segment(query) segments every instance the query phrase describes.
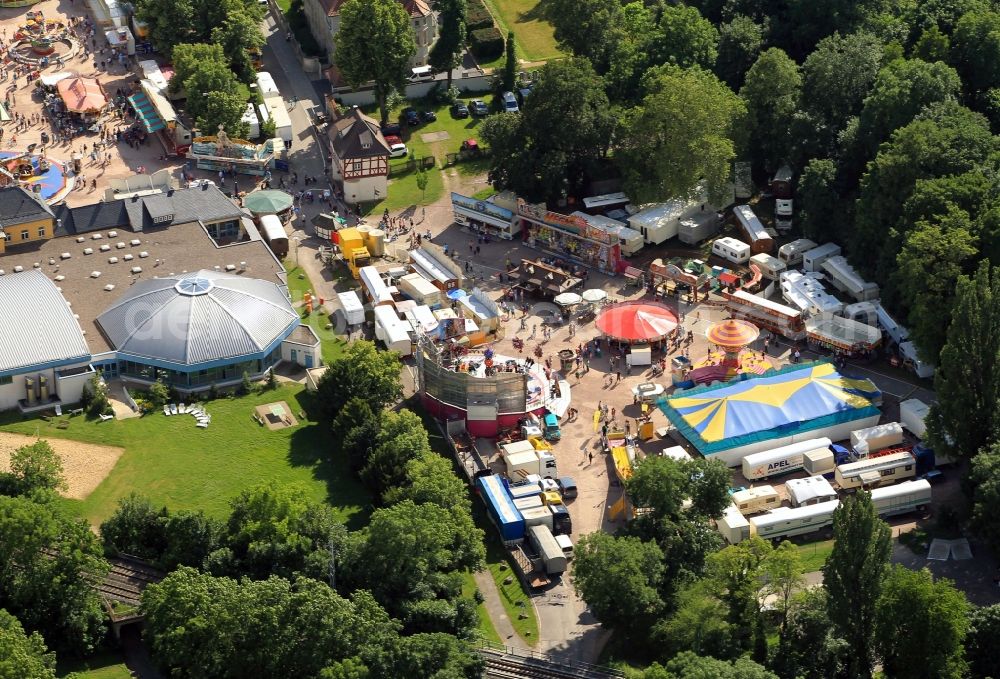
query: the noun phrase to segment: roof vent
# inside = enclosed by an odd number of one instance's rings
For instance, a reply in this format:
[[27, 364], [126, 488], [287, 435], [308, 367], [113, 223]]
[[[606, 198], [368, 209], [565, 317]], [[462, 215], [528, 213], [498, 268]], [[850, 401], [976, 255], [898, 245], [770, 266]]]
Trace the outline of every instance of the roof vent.
[[135, 266], [130, 269], [131, 274], [138, 274], [142, 272], [142, 268], [139, 266]]
[[96, 233], [91, 236], [92, 240], [98, 240], [103, 239], [103, 235], [99, 233]]
[[247, 269], [247, 264], [245, 261], [241, 261], [240, 264], [240, 271], [246, 271]]
[[64, 260], [68, 259], [72, 257], [71, 253], [67, 252], [64, 252], [60, 254], [60, 259]]
[[225, 266], [226, 271], [231, 271], [229, 272], [236, 270], [236, 266], [232, 264], [229, 264]]
[[133, 239], [129, 242], [131, 246], [139, 246], [142, 242], [138, 239]]
[[134, 259], [133, 255], [129, 254], [125, 254], [123, 258], [124, 261], [131, 261]]
[[99, 247], [101, 252], [106, 252], [110, 250], [111, 246], [108, 244], [104, 244]]
[[112, 284], [108, 284], [104, 286], [104, 290], [109, 292], [114, 290], [116, 285]]
[[108, 237], [111, 238], [116, 238], [118, 234], [118, 232], [116, 231], [112, 231], [108, 232]]
[[94, 252], [92, 248], [86, 248], [83, 250], [83, 254], [87, 255], [91, 255]]
[[16, 273], [22, 272], [23, 270], [23, 266], [18, 265], [14, 267], [13, 271]]
[[0, 276], [6, 275], [5, 274], [6, 272], [2, 269], [0, 269]]
[[48, 261], [49, 265], [53, 265], [57, 262], [56, 261], [55, 259], [50, 257]]
[[40, 268], [40, 263], [36, 262], [33, 264], [33, 268], [38, 269]]
[[122, 249], [126, 247], [126, 246], [125, 242], [119, 242], [116, 244], [116, 248], [118, 249]]
[[85, 241], [85, 239], [83, 236], [79, 236], [78, 238], [77, 236], [76, 242], [81, 243]]
[[91, 278], [98, 278], [102, 275], [100, 271], [92, 271], [90, 275]]
[[118, 257], [113, 256], [108, 259], [108, 262], [112, 264], [117, 263], [118, 263], [119, 260]]
[[221, 271], [221, 266], [217, 265], [216, 265], [212, 268], [216, 271]]
[[60, 275], [55, 276], [54, 280], [58, 282], [65, 280], [65, 276], [60, 274]]
[[149, 255], [149, 253], [145, 251], [142, 251], [139, 253], [139, 257], [142, 258], [147, 258]]

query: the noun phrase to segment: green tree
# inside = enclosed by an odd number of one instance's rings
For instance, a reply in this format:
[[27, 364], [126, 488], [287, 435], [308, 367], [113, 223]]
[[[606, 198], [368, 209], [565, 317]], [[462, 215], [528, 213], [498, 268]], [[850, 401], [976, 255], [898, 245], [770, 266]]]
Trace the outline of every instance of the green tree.
[[827, 603], [829, 616], [852, 650], [848, 660], [848, 675], [852, 677], [871, 677], [875, 656], [875, 619], [882, 582], [888, 565], [891, 546], [891, 536], [889, 526], [878, 517], [870, 496], [867, 492], [862, 491], [842, 501], [835, 511], [833, 519], [834, 548], [823, 568], [824, 586], [828, 595]]
[[380, 495], [391, 489], [404, 485], [406, 480], [406, 466], [409, 461], [422, 456], [432, 454], [427, 431], [419, 417], [410, 410], [402, 410], [397, 412], [390, 411], [383, 414], [380, 428], [366, 462], [360, 473], [361, 477], [376, 494]]
[[683, 652], [688, 652], [720, 658], [731, 658], [739, 655], [740, 649], [734, 643], [735, 633], [728, 616], [727, 606], [715, 595], [713, 583], [703, 579], [695, 582], [680, 590], [676, 598], [676, 610], [667, 618], [658, 622], [653, 631], [654, 641], [664, 641], [664, 657]]
[[732, 21], [722, 24], [719, 28], [718, 54], [715, 65], [715, 72], [733, 91], [738, 91], [743, 85], [745, 74], [756, 61], [764, 45], [764, 27], [748, 16], [738, 15]]
[[935, 446], [956, 456], [969, 458], [997, 439], [1000, 428], [1000, 378], [994, 368], [1000, 359], [1000, 269], [990, 269], [989, 262], [982, 262], [973, 277], [961, 276], [957, 282], [947, 341], [941, 351], [939, 367], [935, 377], [935, 388], [938, 398], [932, 406], [928, 419], [929, 435]]
[[184, 565], [201, 568], [210, 554], [220, 547], [225, 525], [219, 520], [208, 516], [202, 511], [178, 510], [160, 519], [164, 536], [164, 548], [159, 560], [159, 566], [169, 571], [176, 569], [179, 565]]
[[747, 73], [745, 81], [740, 93], [748, 112], [747, 120], [748, 124], [747, 137], [754, 165], [768, 174], [773, 173], [789, 156], [793, 141], [790, 132], [789, 122], [796, 111], [800, 95], [802, 81], [798, 66], [780, 49], [772, 48], [763, 52]]
[[380, 414], [376, 414], [367, 402], [356, 396], [350, 399], [336, 415], [332, 425], [333, 440], [339, 444], [335, 449], [334, 456], [341, 454], [345, 455], [351, 467], [355, 472], [359, 472], [367, 463], [381, 427]]
[[389, 504], [410, 500], [416, 504], [431, 503], [446, 509], [462, 508], [466, 511], [471, 511], [471, 504], [468, 498], [468, 491], [463, 481], [454, 473], [452, 461], [433, 452], [424, 452], [405, 463], [405, 484], [387, 490], [383, 497], [384, 503]]
[[663, 679], [706, 679], [710, 677], [714, 679], [778, 679], [777, 676], [762, 666], [746, 658], [741, 658], [730, 662], [708, 657], [700, 657], [686, 650], [667, 663], [665, 667], [667, 674], [662, 676]]
[[38, 633], [26, 634], [19, 620], [0, 608], [0, 679], [55, 679], [55, 654], [48, 651], [43, 638]]
[[258, 17], [243, 11], [236, 11], [226, 16], [223, 21], [212, 29], [211, 37], [212, 43], [221, 46], [230, 66], [241, 82], [249, 85], [255, 81], [255, 71], [249, 51], [255, 49], [260, 49], [265, 45], [265, 40], [259, 25], [260, 21]]
[[802, 561], [797, 547], [785, 539], [765, 558], [762, 569], [765, 580], [763, 591], [765, 597], [774, 597], [776, 610], [779, 616], [779, 634], [784, 635], [793, 594], [804, 584]]
[[971, 521], [974, 529], [996, 553], [1000, 554], [1000, 520], [996, 512], [997, 503], [1000, 499], [1000, 443], [995, 443], [981, 450], [972, 458], [969, 471], [965, 480], [971, 491]]
[[932, 364], [937, 364], [940, 352], [946, 340], [955, 287], [960, 274], [969, 273], [978, 251], [976, 239], [972, 234], [975, 228], [968, 213], [953, 205], [945, 215], [933, 221], [918, 221], [907, 235], [897, 258], [896, 283], [902, 308], [908, 309], [910, 337], [916, 344], [923, 358]]
[[190, 41], [197, 37], [195, 27], [195, 2], [191, 0], [139, 0], [136, 4], [136, 17], [148, 25], [150, 40], [157, 49], [169, 57], [175, 46]]
[[187, 80], [195, 74], [204, 63], [218, 63], [223, 64], [227, 63], [226, 54], [222, 46], [218, 44], [204, 44], [200, 43], [190, 44], [176, 44], [173, 54], [174, 75], [171, 79], [169, 85], [172, 92], [178, 93], [185, 89]]
[[498, 188], [509, 188], [530, 201], [557, 200], [567, 195], [578, 195], [584, 190], [588, 177], [588, 170], [607, 155], [615, 122], [601, 81], [589, 63], [582, 59], [575, 58], [550, 62], [537, 71], [530, 104], [519, 116], [507, 115], [490, 116], [481, 128], [481, 136], [491, 149], [490, 178]]
[[710, 69], [715, 65], [718, 52], [719, 34], [715, 27], [701, 15], [697, 8], [685, 5], [671, 5], [663, 4], [660, 9], [659, 29], [660, 37], [652, 47], [654, 51], [654, 64], [670, 64], [686, 68], [697, 66], [703, 69]]
[[[620, 102], [624, 105], [632, 105], [640, 101], [643, 95], [641, 79], [651, 62], [652, 44], [659, 39], [659, 31], [656, 21], [655, 6], [647, 7], [643, 2], [636, 0], [625, 5], [613, 23], [604, 29], [614, 29], [614, 34], [604, 76], [608, 94], [612, 101]], [[602, 72], [602, 66], [597, 66], [598, 72]]]
[[482, 676], [485, 668], [484, 659], [473, 650], [453, 636], [439, 633], [423, 633], [400, 638], [397, 649], [393, 672], [382, 676], [411, 677], [415, 679], [477, 679]]
[[166, 541], [162, 521], [167, 513], [165, 507], [158, 511], [147, 497], [134, 492], [119, 499], [114, 513], [100, 525], [100, 533], [106, 553], [110, 555], [126, 554], [150, 561], [157, 561], [165, 550]]
[[[731, 476], [724, 464], [715, 460], [700, 460], [692, 462], [683, 462], [663, 457], [647, 457], [635, 466], [634, 473], [626, 482], [627, 492], [636, 506], [650, 509], [656, 519], [676, 519], [684, 515], [697, 516], [707, 518], [718, 518], [729, 503], [728, 493]], [[692, 502], [689, 508], [682, 510], [683, 505], [688, 499]]]
[[504, 91], [511, 91], [515, 89], [519, 64], [516, 50], [515, 37], [513, 31], [509, 31], [507, 36], [505, 46], [505, 63], [502, 75], [502, 86]]
[[387, 103], [390, 94], [404, 88], [410, 60], [416, 50], [409, 14], [397, 0], [349, 0], [340, 7], [340, 23], [335, 60], [345, 81], [356, 89], [368, 81], [374, 81], [374, 95], [380, 111], [380, 119], [383, 124], [387, 122], [389, 113]]
[[103, 635], [104, 614], [99, 597], [91, 582], [103, 578], [107, 568], [97, 539], [82, 520], [69, 519], [51, 503], [37, 503], [25, 498], [0, 497], [0, 606], [18, 617], [27, 630], [40, 632], [48, 644], [57, 650], [83, 654], [90, 652]]
[[640, 630], [656, 618], [664, 606], [658, 592], [663, 570], [663, 554], [655, 544], [632, 537], [616, 537], [603, 532], [596, 532], [582, 537], [576, 549], [573, 584], [576, 591], [587, 603], [596, 618], [605, 625], [625, 629]]
[[1000, 650], [1000, 603], [989, 606], [973, 608], [969, 617], [969, 626], [965, 643], [966, 658], [968, 662], [969, 676], [973, 679], [987, 679], [995, 675], [996, 659]]
[[161, 380], [156, 380], [149, 388], [147, 392], [150, 402], [154, 409], [166, 404], [170, 401], [170, 388]]
[[935, 579], [927, 568], [917, 571], [898, 565], [890, 568], [884, 580], [876, 611], [875, 628], [877, 647], [886, 675], [901, 679], [959, 679], [967, 675], [967, 667], [963, 655], [963, 645], [968, 626], [969, 605], [964, 594], [956, 589], [951, 581], [946, 579]]
[[[450, 91], [452, 86], [453, 70], [461, 65], [461, 59], [466, 39], [466, 27], [467, 5], [466, 0], [435, 0], [434, 8], [438, 13], [438, 37], [431, 49], [428, 62], [435, 72], [444, 72], [448, 75], [446, 89]], [[418, 174], [418, 187], [423, 193], [424, 187], [419, 186], [420, 177]]]
[[9, 472], [0, 473], [0, 493], [27, 496], [39, 502], [52, 498], [56, 492], [67, 489], [61, 458], [56, 454], [47, 441], [40, 440], [35, 443], [17, 448], [10, 456]]
[[578, 56], [588, 59], [600, 73], [605, 71], [618, 41], [623, 37], [617, 29], [621, 24], [622, 4], [619, 0], [552, 0], [544, 5], [546, 17], [554, 28], [554, 36], [562, 48]]
[[416, 184], [422, 195], [421, 202], [425, 201], [425, 195], [429, 177], [427, 171], [420, 167], [416, 174]]
[[688, 515], [701, 519], [717, 519], [721, 517], [725, 508], [729, 506], [731, 501], [729, 494], [732, 476], [730, 471], [721, 460], [699, 458], [688, 464], [690, 472], [690, 494], [691, 506], [685, 511]]
[[[647, 93], [641, 106], [627, 116], [619, 149], [620, 167], [624, 168], [626, 191], [638, 202], [650, 202], [672, 197], [689, 195], [700, 181], [704, 181], [712, 198], [717, 199], [724, 194], [724, 186], [729, 181], [731, 164], [735, 157], [734, 129], [746, 111], [742, 101], [712, 74], [702, 70], [665, 66], [650, 71], [644, 76]], [[656, 153], [650, 153], [650, 148], [658, 149]]]
[[797, 195], [798, 221], [805, 236], [819, 242], [837, 239], [844, 229], [843, 222], [840, 216], [849, 206], [845, 205], [837, 189], [837, 171], [836, 164], [832, 159], [812, 159], [804, 169], [799, 179]]
[[402, 393], [400, 374], [402, 367], [398, 356], [395, 352], [379, 351], [372, 341], [357, 341], [348, 345], [341, 357], [329, 363], [328, 367], [317, 387], [316, 411], [320, 421], [330, 422], [351, 398], [357, 397], [366, 401], [373, 412], [379, 412], [399, 398]]
[[951, 50], [950, 38], [945, 34], [936, 26], [932, 26], [923, 32], [912, 48], [912, 56], [923, 60], [927, 62], [937, 62], [935, 61], [948, 62]]
[[779, 645], [772, 662], [772, 667], [781, 677], [809, 679], [833, 679], [846, 676], [846, 658], [852, 651], [845, 640], [836, 636], [835, 629], [827, 614], [828, 596], [824, 588], [813, 588], [801, 592], [794, 597], [788, 610], [786, 628], [779, 641]]
[[749, 650], [765, 641], [760, 601], [761, 581], [766, 563], [774, 551], [769, 542], [755, 536], [749, 540], [730, 546], [707, 557], [706, 571], [710, 589], [725, 603], [728, 610], [727, 619], [734, 634], [734, 644], [737, 649]]
[[951, 37], [952, 61], [960, 73], [967, 92], [971, 95], [983, 92], [1000, 85], [1000, 12], [979, 10], [968, 12], [960, 18]]

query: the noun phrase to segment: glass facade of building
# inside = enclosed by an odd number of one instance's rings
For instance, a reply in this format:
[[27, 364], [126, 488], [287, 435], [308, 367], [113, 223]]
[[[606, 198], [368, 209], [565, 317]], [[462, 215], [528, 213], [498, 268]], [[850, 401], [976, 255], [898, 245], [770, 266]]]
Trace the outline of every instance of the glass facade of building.
[[122, 360], [117, 363], [119, 376], [150, 382], [158, 380], [181, 389], [191, 389], [207, 387], [213, 384], [239, 380], [245, 372], [252, 378], [260, 375], [281, 360], [280, 345], [262, 359], [235, 362], [227, 365], [187, 372], [156, 367], [133, 361]]

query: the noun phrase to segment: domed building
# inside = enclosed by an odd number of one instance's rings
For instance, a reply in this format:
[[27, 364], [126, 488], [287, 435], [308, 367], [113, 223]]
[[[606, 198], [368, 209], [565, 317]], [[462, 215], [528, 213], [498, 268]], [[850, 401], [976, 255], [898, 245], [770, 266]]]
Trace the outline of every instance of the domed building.
[[118, 373], [122, 378], [148, 382], [161, 380], [185, 392], [239, 382], [245, 373], [252, 379], [261, 378], [274, 365], [284, 359], [308, 368], [321, 365], [320, 341], [311, 328], [300, 323], [299, 315], [292, 307], [285, 288], [277, 283], [210, 270], [193, 272], [139, 281], [95, 319], [96, 323], [117, 356]]

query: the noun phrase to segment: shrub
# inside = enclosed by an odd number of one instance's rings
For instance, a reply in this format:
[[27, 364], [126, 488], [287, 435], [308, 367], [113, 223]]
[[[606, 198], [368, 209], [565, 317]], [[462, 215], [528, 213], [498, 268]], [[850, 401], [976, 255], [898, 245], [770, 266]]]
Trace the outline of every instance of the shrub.
[[107, 396], [107, 388], [105, 383], [96, 375], [90, 379], [85, 387], [83, 401], [88, 416], [94, 418], [100, 415], [107, 414], [112, 410], [110, 403]]
[[461, 92], [453, 85], [450, 89], [445, 86], [444, 81], [437, 81], [428, 93], [426, 98], [431, 102], [437, 104], [453, 104], [458, 98]]
[[237, 390], [237, 394], [240, 396], [244, 396], [250, 394], [253, 390], [253, 385], [247, 372], [243, 372], [242, 380]]
[[278, 386], [275, 373], [273, 366], [268, 372], [265, 385], [267, 390], [275, 390]]
[[471, 50], [476, 57], [483, 60], [491, 60], [496, 58], [503, 54], [505, 43], [505, 39], [499, 30], [494, 27], [489, 28], [478, 29], [470, 33], [470, 44]]
[[148, 397], [153, 406], [157, 408], [169, 402], [170, 398], [170, 391], [167, 385], [162, 380], [158, 380], [148, 389]]
[[476, 30], [495, 27], [494, 19], [482, 0], [467, 0], [466, 25], [466, 29], [469, 34]]
[[207, 393], [207, 400], [214, 400], [219, 397], [219, 393], [217, 388], [214, 382], [210, 387]]

